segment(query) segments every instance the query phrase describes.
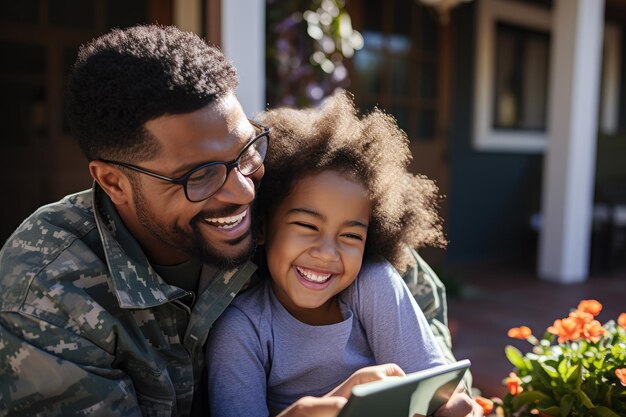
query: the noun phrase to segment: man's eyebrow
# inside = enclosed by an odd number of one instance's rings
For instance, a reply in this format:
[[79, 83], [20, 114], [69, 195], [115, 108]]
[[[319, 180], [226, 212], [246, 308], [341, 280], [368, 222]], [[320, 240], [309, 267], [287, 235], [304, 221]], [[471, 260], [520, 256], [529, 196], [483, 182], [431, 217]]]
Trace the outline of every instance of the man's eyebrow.
[[[209, 163], [218, 162], [227, 163], [232, 161], [221, 161], [211, 160], [209, 161], [202, 161], [194, 163], [187, 164], [180, 167], [174, 171], [171, 177], [178, 178], [188, 173], [192, 170], [202, 165], [209, 164]], [[239, 151], [239, 152], [253, 140], [256, 136], [256, 131], [253, 125], [253, 132], [251, 137], [247, 139], [245, 143]]]
[[[313, 216], [322, 220], [326, 220], [325, 216], [317, 211], [306, 208], [293, 208], [288, 211], [287, 214], [298, 213], [309, 215]], [[343, 225], [350, 227], [360, 227], [368, 230], [368, 225], [358, 220], [350, 220]]]
[[211, 162], [216, 162], [214, 161], [204, 161], [202, 162], [190, 163], [176, 169], [172, 175], [172, 177], [177, 178], [179, 178], [184, 175], [188, 173], [192, 170], [202, 165], [204, 165]]

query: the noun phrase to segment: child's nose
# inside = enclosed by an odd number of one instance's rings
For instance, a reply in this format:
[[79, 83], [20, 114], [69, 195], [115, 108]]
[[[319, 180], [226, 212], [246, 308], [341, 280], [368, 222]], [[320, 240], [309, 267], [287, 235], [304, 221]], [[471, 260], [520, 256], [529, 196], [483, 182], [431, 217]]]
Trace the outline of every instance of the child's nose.
[[339, 252], [334, 238], [330, 237], [326, 237], [322, 236], [319, 240], [317, 244], [311, 249], [311, 255], [318, 258], [322, 259], [326, 261], [334, 261], [339, 259]]

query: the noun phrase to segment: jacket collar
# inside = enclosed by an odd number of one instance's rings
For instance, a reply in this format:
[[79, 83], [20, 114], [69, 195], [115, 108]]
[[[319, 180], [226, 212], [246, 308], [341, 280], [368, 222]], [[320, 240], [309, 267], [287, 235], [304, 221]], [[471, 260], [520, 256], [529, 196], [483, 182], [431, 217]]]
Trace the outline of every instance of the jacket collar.
[[[93, 184], [93, 210], [96, 223], [102, 242], [108, 268], [113, 281], [114, 291], [121, 308], [136, 309], [147, 308], [163, 304], [182, 297], [188, 294], [185, 290], [165, 282], [152, 267], [141, 247], [124, 224], [111, 200], [98, 184]], [[194, 311], [200, 307], [219, 311], [213, 319], [217, 318], [240, 289], [246, 284], [257, 267], [249, 260], [242, 265], [225, 270], [204, 264], [202, 270], [200, 282], [198, 306], [194, 306]], [[207, 335], [199, 335], [204, 340]], [[209, 301], [212, 297], [217, 300]]]
[[124, 224], [116, 210], [114, 204], [98, 184], [94, 182], [93, 189], [93, 210], [96, 223], [102, 242], [108, 268], [113, 280], [114, 291], [121, 308], [148, 308], [168, 302], [188, 294], [184, 290], [166, 283], [153, 269], [141, 247]]

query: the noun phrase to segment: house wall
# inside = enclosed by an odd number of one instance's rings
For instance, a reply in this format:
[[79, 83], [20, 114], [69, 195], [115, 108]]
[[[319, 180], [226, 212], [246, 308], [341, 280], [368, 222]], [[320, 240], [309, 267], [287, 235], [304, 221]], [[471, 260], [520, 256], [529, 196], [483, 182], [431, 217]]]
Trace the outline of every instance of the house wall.
[[530, 265], [534, 265], [537, 235], [530, 227], [530, 216], [539, 210], [543, 155], [485, 152], [474, 150], [472, 142], [473, 98], [475, 58], [475, 6], [473, 2], [453, 10], [451, 22], [454, 34], [453, 49], [452, 114], [449, 139], [450, 145], [450, 164], [451, 168], [448, 201], [449, 212], [447, 234], [448, 240], [447, 263], [457, 263], [475, 261], [523, 259]]

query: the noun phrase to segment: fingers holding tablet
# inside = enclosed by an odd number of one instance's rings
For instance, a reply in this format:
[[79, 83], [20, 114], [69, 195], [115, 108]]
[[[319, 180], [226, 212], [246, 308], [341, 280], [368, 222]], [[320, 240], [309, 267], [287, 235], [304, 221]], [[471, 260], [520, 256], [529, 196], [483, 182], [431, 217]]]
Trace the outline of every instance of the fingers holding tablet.
[[392, 377], [405, 376], [404, 372], [398, 365], [391, 363], [386, 364], [371, 366], [360, 369], [351, 375], [349, 378], [336, 388], [327, 394], [326, 397], [331, 396], [340, 396], [345, 398], [349, 398], [352, 392], [352, 388], [359, 385]]
[[450, 399], [437, 410], [434, 415], [436, 417], [483, 417], [482, 407], [468, 396], [463, 382], [460, 382]]

